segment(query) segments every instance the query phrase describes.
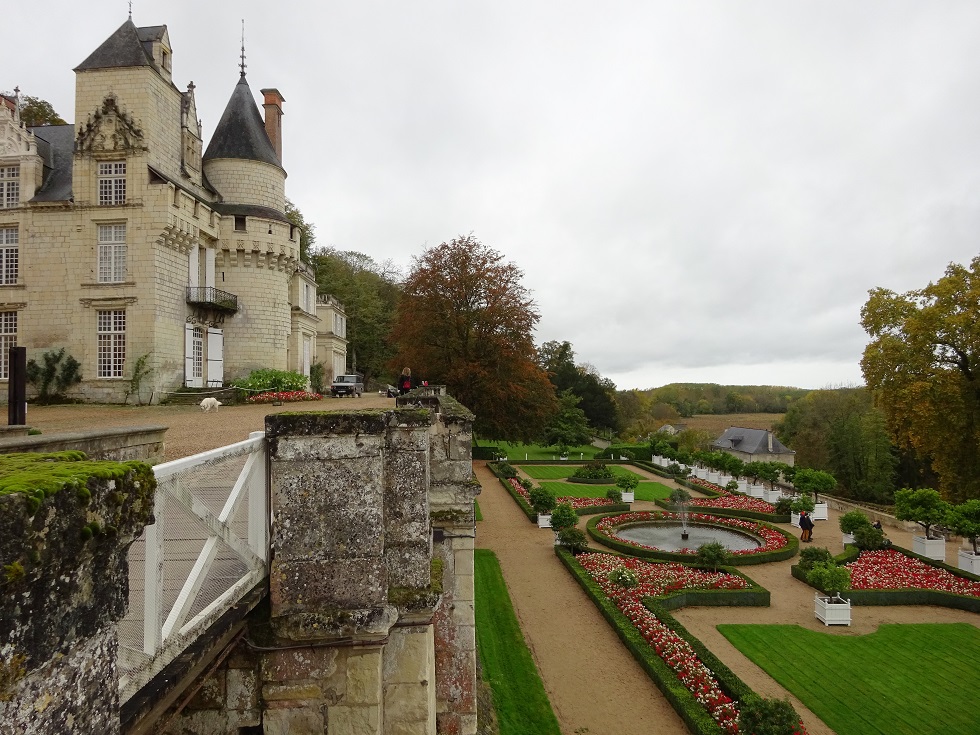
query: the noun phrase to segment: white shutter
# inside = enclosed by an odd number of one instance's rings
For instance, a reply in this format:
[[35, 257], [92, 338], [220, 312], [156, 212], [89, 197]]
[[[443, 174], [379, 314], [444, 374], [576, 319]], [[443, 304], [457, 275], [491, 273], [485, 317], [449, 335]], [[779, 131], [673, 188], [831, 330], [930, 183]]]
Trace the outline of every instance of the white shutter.
[[194, 387], [193, 350], [193, 325], [189, 323], [185, 323], [185, 387]]
[[303, 357], [302, 374], [308, 377], [310, 376], [311, 354], [311, 341], [309, 337], [303, 337]]
[[207, 343], [207, 383], [209, 387], [221, 387], [223, 384], [223, 330], [212, 328], [208, 328]]
[[192, 245], [188, 252], [188, 286], [197, 288], [199, 285], [199, 245]]
[[211, 288], [216, 286], [215, 279], [215, 250], [212, 248], [205, 248], [205, 286]]

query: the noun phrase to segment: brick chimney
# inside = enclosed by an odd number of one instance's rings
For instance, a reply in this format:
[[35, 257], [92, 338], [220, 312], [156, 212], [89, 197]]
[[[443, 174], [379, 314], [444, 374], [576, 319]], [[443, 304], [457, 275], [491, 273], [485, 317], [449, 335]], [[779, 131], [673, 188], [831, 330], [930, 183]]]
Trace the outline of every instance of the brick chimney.
[[282, 104], [285, 100], [277, 89], [270, 88], [260, 90], [264, 97], [263, 107], [265, 114], [265, 129], [278, 157], [282, 162], [282, 131], [281, 118], [283, 114], [282, 109]]

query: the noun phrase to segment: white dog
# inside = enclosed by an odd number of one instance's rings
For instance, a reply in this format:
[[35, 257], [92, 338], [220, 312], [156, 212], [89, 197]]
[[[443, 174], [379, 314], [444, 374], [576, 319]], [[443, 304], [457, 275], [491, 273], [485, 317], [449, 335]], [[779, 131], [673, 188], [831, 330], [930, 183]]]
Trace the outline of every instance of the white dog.
[[200, 403], [201, 410], [205, 412], [209, 412], [213, 410], [217, 411], [219, 406], [223, 404], [213, 397], [205, 397]]

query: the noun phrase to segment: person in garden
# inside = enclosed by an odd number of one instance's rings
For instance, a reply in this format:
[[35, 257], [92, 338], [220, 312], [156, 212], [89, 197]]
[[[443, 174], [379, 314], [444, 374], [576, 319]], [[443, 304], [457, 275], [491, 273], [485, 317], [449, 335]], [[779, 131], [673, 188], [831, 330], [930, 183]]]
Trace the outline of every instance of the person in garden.
[[880, 520], [874, 520], [876, 521], [872, 524], [873, 528], [878, 529], [876, 530], [882, 531], [883, 529]]
[[812, 530], [814, 527], [814, 523], [809, 514], [805, 511], [801, 511], [799, 523], [802, 530], [801, 537], [801, 542], [812, 542]]
[[404, 395], [412, 389], [411, 369], [405, 366], [400, 376], [398, 385], [399, 395]]

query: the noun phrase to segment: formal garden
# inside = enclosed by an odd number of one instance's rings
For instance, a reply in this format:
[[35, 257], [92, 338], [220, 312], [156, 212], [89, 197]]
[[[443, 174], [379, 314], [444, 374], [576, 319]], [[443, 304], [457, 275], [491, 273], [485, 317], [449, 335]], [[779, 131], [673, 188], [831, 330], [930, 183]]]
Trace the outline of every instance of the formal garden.
[[[753, 498], [751, 483], [720, 469], [713, 474], [651, 454], [650, 458], [544, 464], [500, 461], [487, 465], [530, 521], [543, 527], [542, 518], [559, 519], [552, 527], [557, 555], [693, 733], [805, 733], [807, 728], [787, 700], [761, 698], [671, 614], [687, 606], [768, 607], [772, 592], [752, 580], [754, 565], [794, 559], [785, 579], [795, 578], [811, 587], [816, 620], [829, 626], [849, 626], [853, 609], [876, 605], [936, 605], [980, 613], [980, 576], [894, 545], [859, 511], [840, 515], [845, 550], [837, 556], [820, 546], [802, 548], [796, 534], [781, 527], [814, 510], [822, 486], [791, 497]], [[974, 733], [978, 710], [965, 705], [980, 682], [980, 630], [968, 624], [883, 626], [872, 635], [840, 636], [791, 625], [720, 625], [718, 629], [729, 641], [838, 733]], [[969, 524], [971, 508], [944, 507], [939, 516], [932, 498], [921, 494], [900, 505], [899, 516], [922, 525], [954, 525], [973, 543], [980, 529]], [[732, 548], [714, 541], [686, 546], [674, 536], [701, 531], [745, 537]], [[577, 526], [580, 516], [588, 516], [584, 534]], [[622, 492], [632, 490], [631, 502], [623, 502]], [[636, 501], [646, 501], [641, 511], [630, 507]]]

